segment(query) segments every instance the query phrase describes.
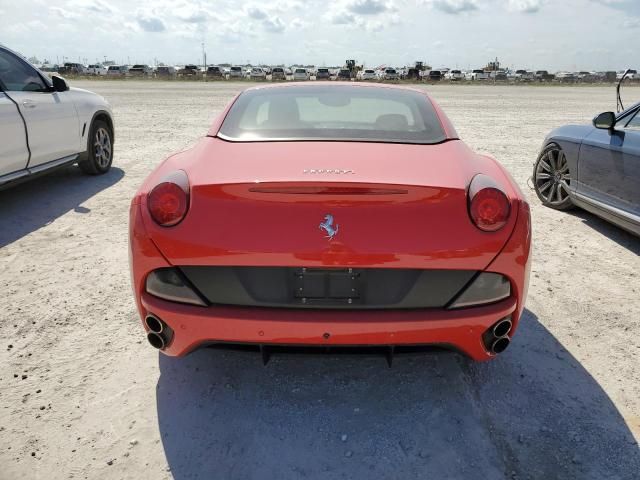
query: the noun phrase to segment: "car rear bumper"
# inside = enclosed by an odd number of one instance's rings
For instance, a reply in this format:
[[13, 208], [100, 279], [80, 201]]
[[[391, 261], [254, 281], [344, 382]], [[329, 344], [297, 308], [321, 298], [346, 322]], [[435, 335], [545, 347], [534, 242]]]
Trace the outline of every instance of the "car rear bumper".
[[462, 352], [477, 361], [487, 360], [493, 357], [483, 345], [482, 335], [501, 318], [510, 317], [516, 326], [517, 302], [513, 297], [492, 305], [458, 310], [362, 311], [329, 311], [231, 307], [223, 306], [201, 307], [180, 304], [163, 300], [144, 293], [141, 298], [142, 316], [153, 315], [165, 322], [173, 332], [171, 340], [162, 352], [171, 356], [182, 356], [206, 344], [227, 343], [270, 345], [321, 346], [380, 346], [429, 345], [449, 347]]
[[455, 309], [438, 308], [351, 310], [329, 309], [307, 309], [211, 305], [207, 307], [195, 306], [163, 300], [146, 292], [145, 281], [151, 271], [171, 266], [147, 233], [138, 203], [132, 204], [130, 215], [130, 257], [133, 289], [141, 319], [153, 315], [168, 325], [172, 333], [162, 351], [170, 356], [182, 356], [203, 345], [214, 343], [335, 346], [379, 346], [428, 345], [447, 346], [458, 350], [478, 361], [487, 360], [493, 357], [483, 343], [483, 334], [501, 319], [509, 316], [513, 325], [508, 337], [513, 336], [524, 307], [529, 278], [531, 234], [529, 208], [525, 202], [519, 202], [518, 220], [508, 242], [483, 271], [502, 274], [509, 279], [511, 286], [511, 297], [489, 305]]

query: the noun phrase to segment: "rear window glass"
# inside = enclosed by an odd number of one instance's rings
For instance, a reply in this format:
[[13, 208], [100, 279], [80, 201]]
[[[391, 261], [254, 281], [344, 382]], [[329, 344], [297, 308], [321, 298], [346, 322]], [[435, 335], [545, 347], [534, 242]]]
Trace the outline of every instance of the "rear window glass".
[[339, 141], [372, 141], [425, 144], [439, 143], [447, 139], [442, 126], [432, 105], [426, 96], [416, 91], [376, 87], [332, 86], [307, 87], [297, 86], [248, 90], [241, 94], [229, 111], [218, 134], [221, 138], [234, 141], [334, 140]]

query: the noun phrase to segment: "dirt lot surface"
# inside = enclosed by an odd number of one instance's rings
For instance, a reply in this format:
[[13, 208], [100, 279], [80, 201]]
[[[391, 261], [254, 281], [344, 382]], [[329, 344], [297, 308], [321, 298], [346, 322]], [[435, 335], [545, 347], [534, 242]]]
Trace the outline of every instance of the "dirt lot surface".
[[[638, 479], [640, 475], [640, 240], [584, 212], [562, 213], [541, 207], [526, 183], [541, 142], [551, 128], [570, 122], [588, 122], [595, 113], [615, 108], [614, 87], [429, 86], [464, 138], [476, 150], [493, 155], [510, 170], [532, 202], [535, 248], [527, 309], [512, 347], [493, 362], [477, 365], [453, 352], [399, 357], [389, 370], [383, 357], [275, 356], [265, 369], [256, 353], [201, 350], [183, 359], [165, 358], [147, 345], [132, 299], [127, 258], [128, 203], [143, 178], [169, 153], [187, 147], [204, 134], [212, 118], [245, 83], [75, 82], [105, 96], [113, 105], [117, 126], [115, 167], [105, 177], [85, 177], [74, 167], [0, 193], [0, 479], [115, 479], [316, 479]], [[640, 89], [627, 89], [627, 97], [640, 97]]]

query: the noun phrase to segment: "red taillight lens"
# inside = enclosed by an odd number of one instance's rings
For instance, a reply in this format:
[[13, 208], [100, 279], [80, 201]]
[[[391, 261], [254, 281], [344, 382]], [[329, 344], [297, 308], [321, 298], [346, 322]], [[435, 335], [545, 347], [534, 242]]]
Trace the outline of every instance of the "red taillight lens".
[[180, 172], [169, 177], [163, 182], [154, 187], [148, 196], [148, 209], [153, 220], [160, 225], [166, 227], [173, 226], [179, 223], [185, 216], [187, 212], [189, 203], [188, 183], [185, 172]]
[[505, 194], [492, 179], [484, 175], [477, 175], [472, 181], [469, 190], [469, 196], [470, 200], [469, 209], [470, 216], [474, 224], [481, 230], [491, 232], [499, 230], [507, 223], [510, 213], [510, 202]]

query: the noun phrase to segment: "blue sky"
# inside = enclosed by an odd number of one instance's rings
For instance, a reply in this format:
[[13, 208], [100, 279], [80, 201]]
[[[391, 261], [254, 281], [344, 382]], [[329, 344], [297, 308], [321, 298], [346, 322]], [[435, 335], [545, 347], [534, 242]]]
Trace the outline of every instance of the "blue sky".
[[0, 42], [26, 55], [40, 58], [96, 61], [106, 58], [122, 63], [180, 63], [199, 62], [204, 41], [209, 63], [306, 63], [318, 65], [341, 65], [348, 57], [370, 66], [385, 64], [400, 66], [422, 59], [435, 67], [478, 68], [497, 56], [504, 65], [519, 68], [564, 70], [640, 68], [640, 0], [344, 0], [334, 1], [308, 0], [237, 1], [227, 0], [32, 0], [0, 0]]

